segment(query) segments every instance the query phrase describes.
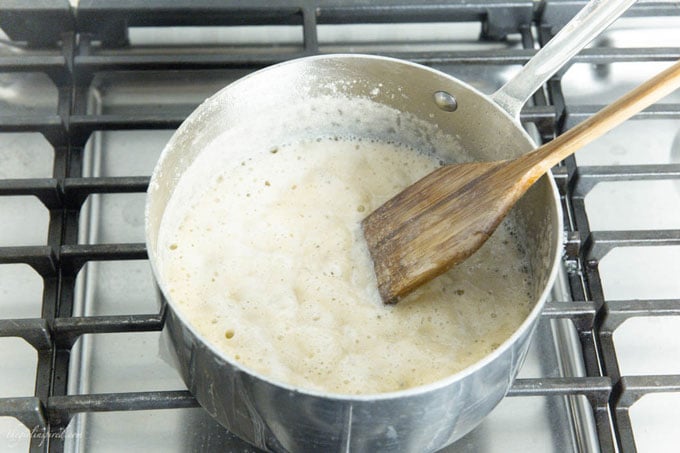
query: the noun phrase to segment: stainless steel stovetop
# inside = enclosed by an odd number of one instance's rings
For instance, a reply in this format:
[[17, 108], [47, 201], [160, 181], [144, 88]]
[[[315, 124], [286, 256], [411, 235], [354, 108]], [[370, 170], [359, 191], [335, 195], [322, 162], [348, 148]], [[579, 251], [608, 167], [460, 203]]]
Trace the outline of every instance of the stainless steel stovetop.
[[[110, 0], [81, 0], [78, 7], [58, 2], [0, 0], [0, 189], [0, 451], [253, 451], [212, 420], [195, 402], [166, 357], [161, 339], [162, 312], [143, 246], [143, 192], [159, 152], [183, 118], [207, 96], [254, 69], [286, 59], [318, 52], [363, 52], [397, 56], [434, 66], [489, 92], [501, 86], [543, 40], [548, 39], [583, 2], [549, 1], [424, 2], [415, 6], [403, 1], [378, 4], [357, 1], [216, 2], [205, 0], [185, 5], [159, 0], [136, 6]], [[564, 267], [519, 378], [509, 395], [477, 429], [445, 451], [506, 452], [620, 451], [677, 451], [680, 440], [680, 224], [680, 92], [587, 147], [554, 171], [567, 213]], [[616, 23], [538, 94], [523, 115], [538, 142], [576, 123], [680, 57], [680, 7], [672, 2], [642, 2]]]

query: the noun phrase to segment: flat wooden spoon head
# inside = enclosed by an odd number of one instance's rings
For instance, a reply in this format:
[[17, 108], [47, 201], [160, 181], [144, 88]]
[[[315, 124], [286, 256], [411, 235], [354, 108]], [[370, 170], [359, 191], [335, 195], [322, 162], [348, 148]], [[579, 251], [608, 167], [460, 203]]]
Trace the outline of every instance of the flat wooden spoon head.
[[363, 220], [362, 226], [374, 264], [380, 294], [383, 301], [389, 304], [395, 303], [403, 296], [467, 258], [483, 245], [525, 190], [530, 181], [516, 174], [518, 167], [514, 161], [502, 161], [447, 165], [436, 170], [398, 194], [380, 207]]
[[487, 240], [511, 208], [536, 180], [553, 166], [582, 147], [680, 86], [680, 61], [641, 85], [595, 115], [547, 144], [514, 160], [447, 165], [436, 170], [392, 198], [363, 220], [362, 227], [373, 261], [381, 297], [385, 303], [395, 303], [414, 289], [446, 271], [472, 254]]

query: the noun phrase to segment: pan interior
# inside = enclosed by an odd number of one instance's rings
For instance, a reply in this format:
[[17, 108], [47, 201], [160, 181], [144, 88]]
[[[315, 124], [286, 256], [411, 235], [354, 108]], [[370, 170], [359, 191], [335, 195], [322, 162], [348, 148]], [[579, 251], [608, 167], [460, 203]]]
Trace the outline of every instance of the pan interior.
[[[338, 59], [314, 59], [281, 65], [246, 78], [216, 94], [197, 110], [177, 132], [166, 148], [152, 180], [147, 218], [149, 251], [153, 263], [157, 266], [157, 237], [164, 209], [183, 176], [201, 170], [192, 164], [198, 155], [210, 158], [210, 154], [228, 152], [236, 163], [256, 149], [266, 152], [274, 146], [321, 136], [397, 142], [408, 147], [437, 156], [443, 163], [499, 159], [517, 156], [532, 146], [525, 134], [501, 111], [480, 94], [447, 76], [412, 65], [386, 60], [349, 57]], [[552, 188], [547, 178], [543, 178], [526, 195], [511, 214], [511, 221], [518, 225], [519, 241], [527, 244], [531, 279], [530, 288], [533, 298], [539, 302], [545, 289], [554, 259], [555, 207]], [[441, 89], [456, 97], [458, 108], [453, 112], [443, 111], [436, 106], [432, 95]], [[213, 144], [226, 142], [233, 144], [227, 149]], [[164, 276], [156, 272], [165, 290]], [[174, 202], [188, 203], [188, 199]]]

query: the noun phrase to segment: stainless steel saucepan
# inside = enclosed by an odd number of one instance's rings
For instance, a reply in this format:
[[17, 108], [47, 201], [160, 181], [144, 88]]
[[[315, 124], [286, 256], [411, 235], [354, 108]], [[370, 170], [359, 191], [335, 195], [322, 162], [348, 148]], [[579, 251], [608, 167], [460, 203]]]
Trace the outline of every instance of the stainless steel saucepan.
[[[447, 446], [474, 428], [504, 397], [522, 363], [560, 261], [562, 229], [561, 213], [555, 184], [550, 176], [543, 177], [516, 206], [513, 214], [526, 235], [532, 273], [532, 288], [535, 305], [526, 320], [500, 347], [469, 368], [432, 384], [391, 393], [353, 396], [331, 394], [295, 388], [243, 368], [204, 340], [176, 307], [158, 265], [157, 241], [160, 224], [169, 200], [184, 171], [207, 146], [223, 134], [232, 133], [247, 123], [249, 134], [241, 140], [259, 140], [263, 143], [294, 142], [297, 137], [309, 134], [309, 126], [279, 114], [285, 106], [329, 96], [341, 96], [359, 101], [368, 99], [404, 113], [405, 117], [435, 125], [439, 133], [452, 138], [476, 160], [495, 160], [514, 157], [536, 147], [518, 121], [521, 106], [560, 67], [632, 4], [634, 0], [592, 1], [508, 83], [489, 97], [459, 80], [429, 68], [389, 58], [360, 55], [328, 55], [295, 60], [261, 70], [226, 87], [197, 108], [172, 137], [163, 152], [151, 178], [146, 209], [146, 240], [150, 262], [169, 305], [164, 331], [175, 346], [178, 366], [186, 384], [203, 407], [230, 431], [258, 447], [275, 451], [434, 451]], [[381, 132], [370, 126], [371, 121], [364, 121], [351, 132], [356, 136], [382, 139]], [[336, 133], [331, 122], [323, 122], [328, 129], [314, 132], [324, 136]], [[437, 150], [445, 159], [447, 150]]]

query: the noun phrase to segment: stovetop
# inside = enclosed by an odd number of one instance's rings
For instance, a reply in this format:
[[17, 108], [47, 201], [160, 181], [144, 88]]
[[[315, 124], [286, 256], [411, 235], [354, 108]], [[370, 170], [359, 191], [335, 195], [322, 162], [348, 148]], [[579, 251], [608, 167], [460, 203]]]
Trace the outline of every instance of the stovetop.
[[[577, 0], [522, 0], [365, 2], [361, 0], [195, 1], [148, 0], [139, 4], [122, 0], [40, 1], [0, 0], [0, 229], [0, 451], [254, 451], [211, 419], [197, 404], [167, 359], [167, 344], [162, 340], [163, 308], [148, 265], [143, 240], [144, 192], [157, 157], [175, 128], [207, 96], [249, 72], [287, 59], [320, 53], [357, 52], [396, 56], [443, 70], [490, 94], [507, 79], [586, 2]], [[445, 451], [457, 452], [676, 451], [680, 436], [680, 226], [680, 92], [645, 111], [553, 169], [565, 212], [565, 251], [561, 274], [543, 315], [526, 362], [508, 396], [478, 428]], [[548, 141], [680, 57], [680, 8], [675, 2], [640, 2], [539, 91], [521, 115], [536, 142]]]

